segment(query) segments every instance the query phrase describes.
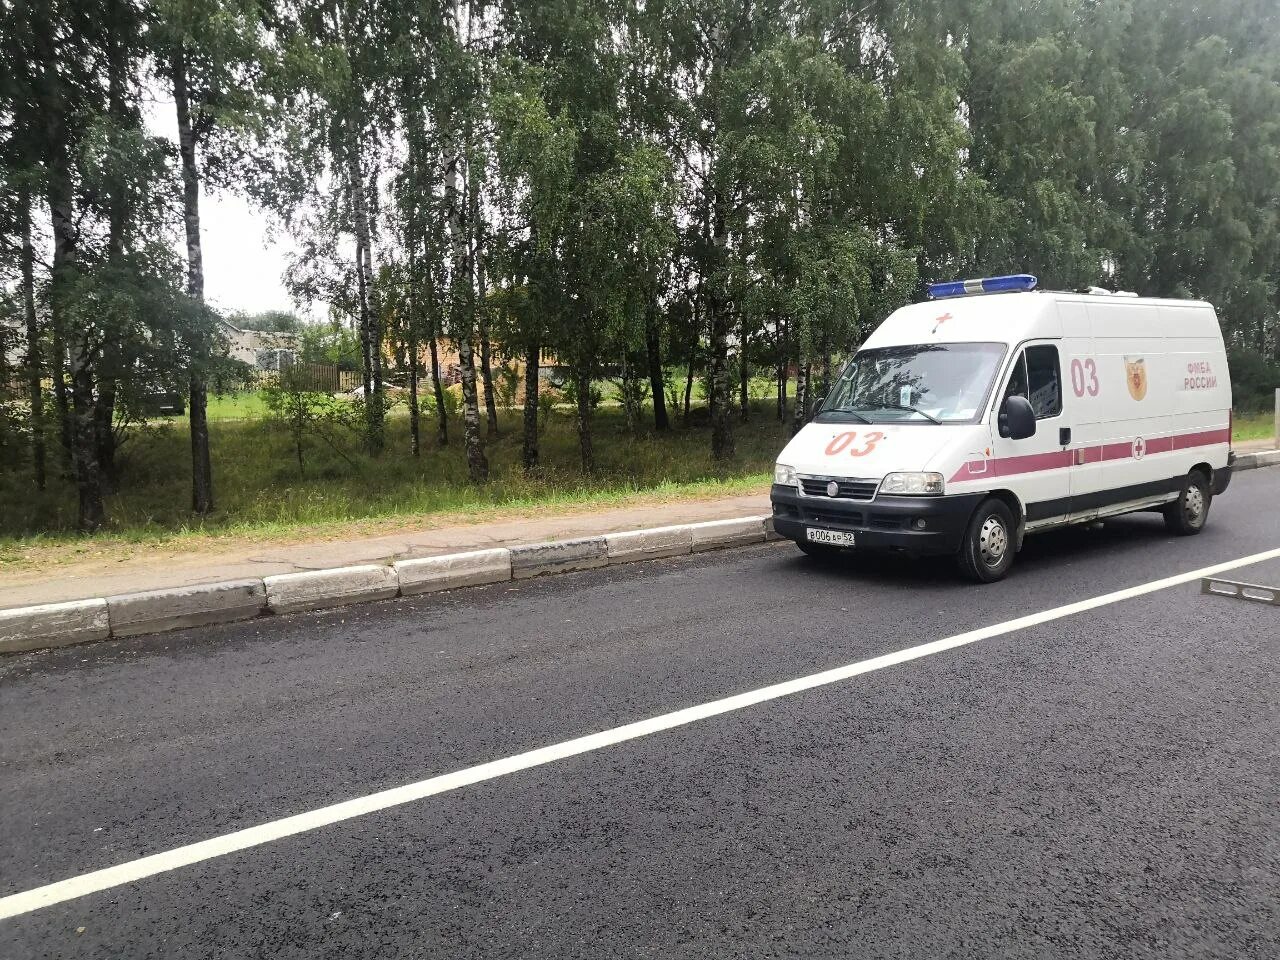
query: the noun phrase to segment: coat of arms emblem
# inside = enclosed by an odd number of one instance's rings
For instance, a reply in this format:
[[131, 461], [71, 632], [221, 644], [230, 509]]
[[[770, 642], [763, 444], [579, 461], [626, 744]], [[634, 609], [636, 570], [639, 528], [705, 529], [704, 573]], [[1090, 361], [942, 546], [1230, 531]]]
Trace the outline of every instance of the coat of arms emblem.
[[1147, 394], [1148, 384], [1147, 372], [1144, 357], [1124, 357], [1126, 373], [1126, 383], [1131, 397], [1137, 401], [1143, 400]]

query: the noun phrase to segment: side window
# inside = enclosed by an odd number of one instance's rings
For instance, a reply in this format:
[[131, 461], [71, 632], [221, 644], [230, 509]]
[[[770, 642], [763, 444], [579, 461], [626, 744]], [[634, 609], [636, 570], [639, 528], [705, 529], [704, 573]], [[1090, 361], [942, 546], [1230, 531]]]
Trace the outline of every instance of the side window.
[[1057, 347], [1050, 345], [1037, 345], [1026, 348], [1025, 355], [1029, 391], [1028, 398], [1038, 419], [1057, 417], [1062, 411], [1062, 396], [1058, 352]]
[[1016, 395], [1028, 398], [1026, 355], [1024, 350], [1018, 357], [1010, 374], [1007, 386], [1002, 399], [1003, 400]]
[[1031, 403], [1037, 419], [1045, 419], [1058, 416], [1062, 411], [1061, 382], [1057, 347], [1050, 345], [1036, 345], [1024, 349], [1010, 375], [1003, 398], [1019, 394]]

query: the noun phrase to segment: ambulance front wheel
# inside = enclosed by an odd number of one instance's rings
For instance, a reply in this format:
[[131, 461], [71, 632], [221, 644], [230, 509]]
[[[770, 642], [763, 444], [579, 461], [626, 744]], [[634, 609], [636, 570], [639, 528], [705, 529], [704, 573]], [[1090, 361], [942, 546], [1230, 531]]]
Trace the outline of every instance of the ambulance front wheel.
[[986, 583], [998, 581], [1006, 575], [1016, 551], [1016, 522], [1008, 506], [1000, 499], [990, 498], [981, 503], [974, 513], [966, 530], [957, 558], [959, 569], [964, 576], [977, 582]]
[[1212, 497], [1212, 492], [1209, 478], [1200, 470], [1193, 470], [1186, 478], [1177, 500], [1167, 506], [1163, 512], [1166, 526], [1173, 533], [1183, 536], [1195, 535], [1201, 532], [1207, 519]]

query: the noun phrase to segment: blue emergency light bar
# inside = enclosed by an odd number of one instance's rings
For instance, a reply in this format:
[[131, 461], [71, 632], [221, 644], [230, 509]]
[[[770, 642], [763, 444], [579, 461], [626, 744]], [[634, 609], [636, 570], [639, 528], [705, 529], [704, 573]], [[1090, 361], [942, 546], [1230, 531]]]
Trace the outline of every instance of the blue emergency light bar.
[[1036, 276], [1023, 274], [979, 279], [961, 280], [928, 284], [928, 292], [931, 299], [938, 299], [979, 294], [1032, 291], [1036, 288], [1038, 281]]

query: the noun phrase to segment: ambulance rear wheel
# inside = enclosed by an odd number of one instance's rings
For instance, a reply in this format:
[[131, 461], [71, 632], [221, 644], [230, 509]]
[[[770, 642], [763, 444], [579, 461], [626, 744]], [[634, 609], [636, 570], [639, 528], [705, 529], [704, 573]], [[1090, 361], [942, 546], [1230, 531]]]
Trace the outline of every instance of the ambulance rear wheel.
[[1177, 500], [1167, 506], [1163, 511], [1166, 527], [1172, 532], [1181, 536], [1197, 535], [1204, 527], [1211, 503], [1212, 495], [1210, 480], [1202, 470], [1193, 470], [1186, 478]]
[[974, 513], [967, 528], [957, 559], [960, 572], [967, 578], [980, 583], [991, 583], [1004, 578], [1011, 564], [1016, 550], [1016, 522], [1008, 506], [1000, 499], [990, 498], [983, 502]]

